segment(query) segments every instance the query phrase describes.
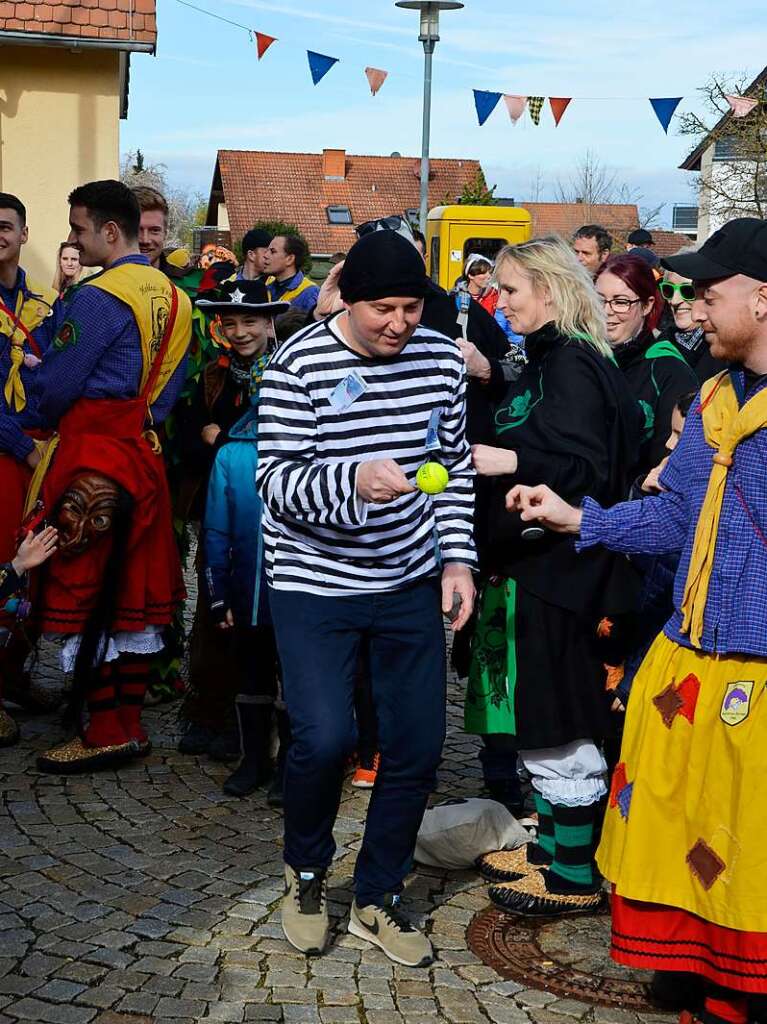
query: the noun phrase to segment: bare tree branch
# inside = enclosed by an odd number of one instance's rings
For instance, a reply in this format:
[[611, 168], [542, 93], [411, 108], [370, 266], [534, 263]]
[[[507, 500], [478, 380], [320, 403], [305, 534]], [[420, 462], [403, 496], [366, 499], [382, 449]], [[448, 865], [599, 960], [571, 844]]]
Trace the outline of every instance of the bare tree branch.
[[167, 179], [167, 166], [161, 163], [147, 164], [141, 149], [124, 154], [121, 161], [120, 180], [132, 187], [139, 186], [151, 187], [162, 193], [169, 205], [168, 230], [168, 245], [189, 246], [192, 241], [192, 228], [204, 222], [204, 198], [201, 193], [169, 185]]

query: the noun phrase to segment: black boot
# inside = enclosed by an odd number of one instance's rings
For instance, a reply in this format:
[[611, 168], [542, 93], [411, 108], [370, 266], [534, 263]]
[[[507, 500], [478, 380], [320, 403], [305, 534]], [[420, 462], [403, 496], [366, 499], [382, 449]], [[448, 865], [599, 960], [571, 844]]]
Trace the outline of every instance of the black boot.
[[281, 808], [284, 803], [284, 785], [286, 757], [291, 741], [290, 725], [287, 710], [279, 709], [277, 713], [279, 744], [275, 774], [267, 794], [267, 802], [270, 807]]
[[235, 706], [239, 724], [243, 756], [240, 765], [223, 783], [223, 793], [241, 798], [248, 796], [265, 783], [270, 777], [272, 773], [270, 754], [271, 729], [273, 710], [273, 701], [255, 703], [259, 699], [237, 697]]

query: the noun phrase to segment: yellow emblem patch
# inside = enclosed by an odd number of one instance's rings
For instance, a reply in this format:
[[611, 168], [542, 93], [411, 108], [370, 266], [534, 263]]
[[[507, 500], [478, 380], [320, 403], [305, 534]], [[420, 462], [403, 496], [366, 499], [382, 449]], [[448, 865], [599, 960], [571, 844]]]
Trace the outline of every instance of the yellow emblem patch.
[[738, 725], [748, 717], [751, 707], [751, 699], [754, 687], [754, 681], [736, 681], [727, 685], [720, 713], [720, 717], [725, 724], [732, 726]]

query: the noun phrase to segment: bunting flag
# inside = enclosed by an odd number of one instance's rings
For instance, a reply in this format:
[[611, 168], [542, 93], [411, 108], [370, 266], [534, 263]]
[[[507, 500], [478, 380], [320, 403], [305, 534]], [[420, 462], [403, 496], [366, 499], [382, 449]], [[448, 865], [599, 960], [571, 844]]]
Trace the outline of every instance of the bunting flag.
[[255, 31], [254, 33], [256, 42], [258, 60], [262, 58], [268, 49], [277, 39], [266, 34]]
[[388, 76], [388, 72], [383, 70], [378, 69], [371, 67], [366, 67], [365, 72], [371, 89], [371, 93], [375, 96]]
[[484, 125], [498, 103], [501, 97], [501, 93], [492, 92], [474, 89], [474, 100], [479, 123], [480, 126]]
[[549, 101], [553, 117], [555, 122], [555, 126], [558, 126], [567, 108], [571, 101], [571, 98], [557, 97], [549, 97]]
[[678, 97], [674, 98], [650, 98], [650, 102], [657, 117], [665, 133], [668, 134], [668, 129], [672, 118], [677, 108], [683, 97]]
[[528, 98], [528, 110], [529, 108], [531, 118], [535, 125], [539, 125], [545, 97], [541, 96], [532, 96]]
[[339, 59], [312, 51], [307, 51], [307, 55], [311, 74], [314, 85], [316, 86], [336, 63]]
[[735, 118], [742, 118], [748, 115], [758, 104], [758, 99], [735, 95], [725, 94], [725, 98], [730, 106]]
[[513, 124], [516, 124], [519, 119], [523, 114], [526, 108], [528, 99], [527, 96], [511, 95], [504, 95], [504, 100]]

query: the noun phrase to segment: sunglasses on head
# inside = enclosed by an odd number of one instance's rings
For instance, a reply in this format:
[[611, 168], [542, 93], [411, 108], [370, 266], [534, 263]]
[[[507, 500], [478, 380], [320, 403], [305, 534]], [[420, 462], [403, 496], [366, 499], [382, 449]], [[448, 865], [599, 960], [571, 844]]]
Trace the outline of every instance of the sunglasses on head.
[[402, 216], [396, 215], [371, 220], [358, 225], [355, 230], [357, 237], [361, 238], [365, 235], [382, 230], [389, 230], [401, 233], [406, 233], [412, 236], [412, 230], [409, 224]]
[[672, 301], [678, 293], [681, 299], [687, 302], [693, 302], [695, 299], [695, 289], [692, 283], [686, 282], [678, 284], [667, 281], [663, 281], [659, 283], [659, 287], [662, 297], [668, 301]]

